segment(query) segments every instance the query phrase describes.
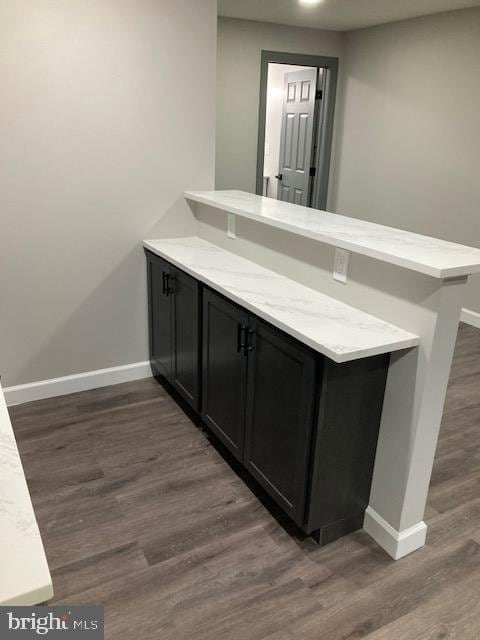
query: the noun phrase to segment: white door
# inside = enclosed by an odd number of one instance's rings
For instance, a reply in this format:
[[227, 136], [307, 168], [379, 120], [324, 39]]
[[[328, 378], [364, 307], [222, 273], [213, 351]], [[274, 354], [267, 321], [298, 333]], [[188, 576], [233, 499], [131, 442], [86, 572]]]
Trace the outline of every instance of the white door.
[[281, 134], [277, 199], [301, 205], [308, 206], [309, 202], [310, 182], [311, 178], [310, 173], [313, 149], [313, 139], [317, 72], [316, 68], [290, 72], [285, 74]]

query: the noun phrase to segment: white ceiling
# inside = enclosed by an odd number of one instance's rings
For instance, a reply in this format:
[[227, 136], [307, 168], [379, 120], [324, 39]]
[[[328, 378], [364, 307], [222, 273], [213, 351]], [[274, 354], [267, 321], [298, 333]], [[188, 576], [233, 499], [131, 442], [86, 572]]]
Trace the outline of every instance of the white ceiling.
[[480, 5], [480, 0], [324, 0], [316, 6], [303, 5], [297, 0], [218, 0], [218, 13], [222, 16], [297, 26], [345, 31], [441, 12]]

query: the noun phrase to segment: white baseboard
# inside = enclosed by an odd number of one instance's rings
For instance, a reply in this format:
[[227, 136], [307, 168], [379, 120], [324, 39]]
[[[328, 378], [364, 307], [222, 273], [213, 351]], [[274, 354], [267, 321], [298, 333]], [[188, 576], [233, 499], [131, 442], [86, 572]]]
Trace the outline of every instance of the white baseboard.
[[464, 308], [463, 308], [461, 312], [460, 320], [465, 323], [473, 326], [480, 329], [480, 313]]
[[393, 559], [397, 560], [414, 551], [424, 546], [426, 537], [427, 525], [422, 521], [411, 527], [402, 531], [397, 531], [374, 510], [369, 506], [365, 512], [364, 529]]
[[150, 363], [146, 361], [104, 369], [97, 370], [51, 379], [20, 385], [3, 388], [4, 395], [7, 405], [11, 406], [28, 402], [112, 385], [135, 380], [151, 377]]

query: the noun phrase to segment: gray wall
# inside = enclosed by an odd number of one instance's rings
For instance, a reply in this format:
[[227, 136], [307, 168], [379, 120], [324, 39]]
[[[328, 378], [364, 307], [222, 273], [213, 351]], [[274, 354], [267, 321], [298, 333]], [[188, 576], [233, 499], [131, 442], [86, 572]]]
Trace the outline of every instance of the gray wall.
[[217, 62], [218, 70], [217, 95], [216, 187], [220, 189], [235, 188], [255, 193], [261, 53], [262, 50], [268, 50], [341, 57], [343, 37], [340, 33], [284, 26], [259, 22], [220, 18], [218, 24], [218, 47]]
[[147, 356], [146, 298], [144, 258], [140, 243], [143, 237], [188, 233], [194, 229], [194, 220], [182, 197], [183, 189], [213, 187], [215, 106], [216, 6], [215, 0], [70, 0], [37, 0], [33, 2], [3, 0], [0, 4], [0, 372], [5, 386], [145, 360]]
[[[480, 118], [480, 9], [469, 9], [376, 27], [347, 34], [342, 78], [344, 97], [337, 112], [338, 146], [332, 206], [338, 212], [470, 245], [480, 246]], [[480, 313], [480, 277], [471, 277], [464, 306]]]

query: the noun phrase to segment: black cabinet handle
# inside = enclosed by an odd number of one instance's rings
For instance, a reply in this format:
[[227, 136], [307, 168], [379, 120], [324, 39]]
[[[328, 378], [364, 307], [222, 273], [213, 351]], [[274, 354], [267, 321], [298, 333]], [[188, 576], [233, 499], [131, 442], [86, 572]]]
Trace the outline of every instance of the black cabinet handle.
[[239, 353], [243, 350], [245, 349], [245, 332], [247, 328], [246, 326], [240, 323], [239, 322], [237, 329], [237, 352]]
[[246, 333], [246, 339], [243, 346], [244, 351], [244, 355], [247, 356], [249, 352], [253, 351], [255, 347], [255, 331], [249, 328], [248, 329]]
[[[175, 292], [175, 286], [174, 288], [175, 281], [175, 277], [170, 274], [166, 273], [166, 295], [169, 296]], [[173, 286], [170, 286], [172, 282]]]
[[162, 274], [162, 291], [163, 295], [166, 295], [166, 277], [167, 275], [165, 271], [163, 271]]

